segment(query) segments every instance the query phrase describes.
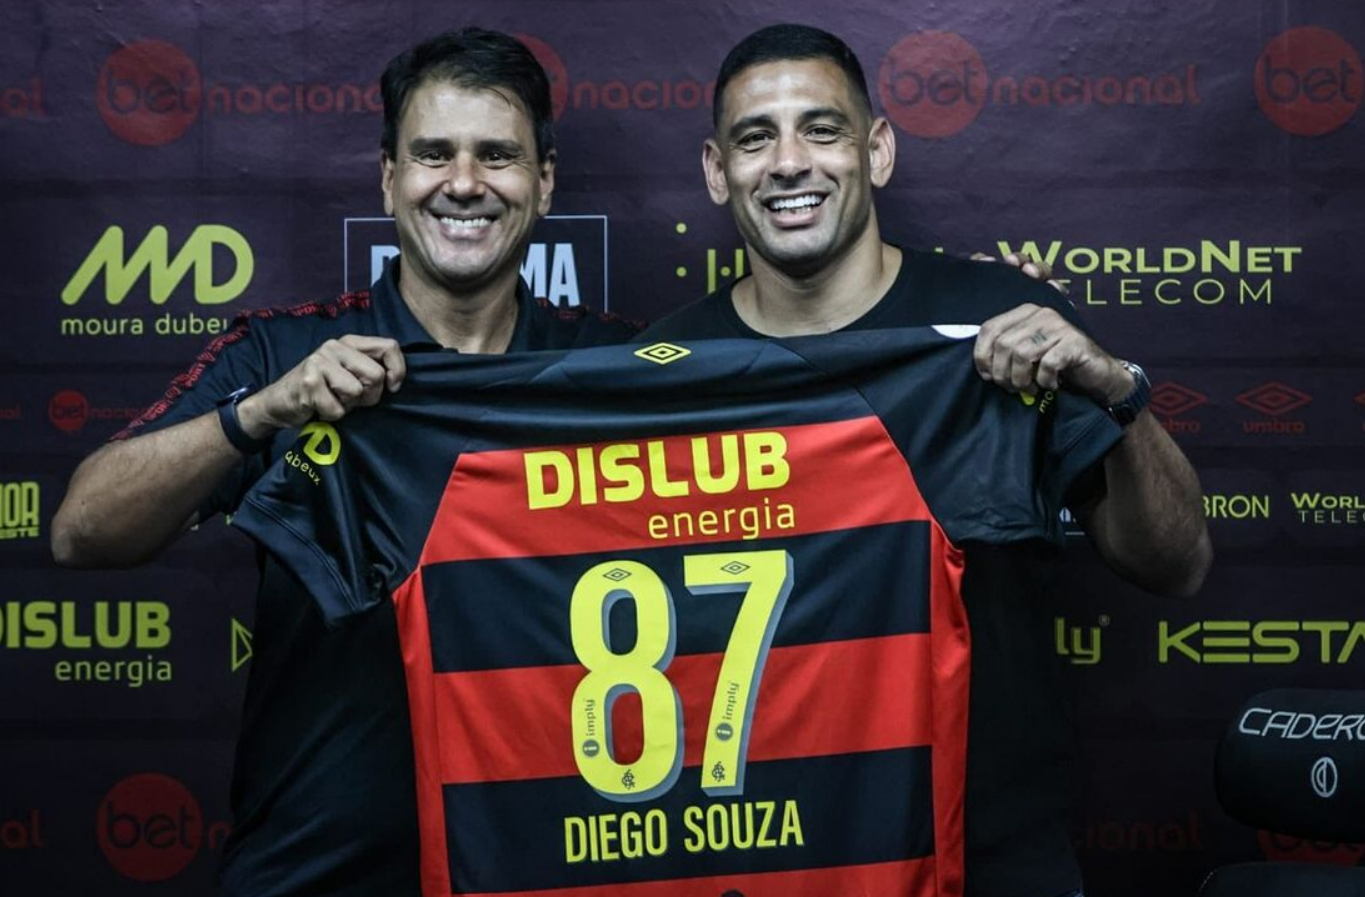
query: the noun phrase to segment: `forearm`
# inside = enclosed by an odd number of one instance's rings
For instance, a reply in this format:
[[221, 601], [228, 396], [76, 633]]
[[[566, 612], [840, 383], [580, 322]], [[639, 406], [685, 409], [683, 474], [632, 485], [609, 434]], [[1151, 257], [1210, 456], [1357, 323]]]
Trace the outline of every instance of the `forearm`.
[[1106, 494], [1081, 515], [1086, 529], [1105, 561], [1128, 580], [1154, 593], [1186, 597], [1199, 591], [1213, 557], [1204, 517], [1201, 490], [1196, 473], [1184, 455], [1150, 413], [1142, 413], [1126, 430], [1123, 438], [1104, 460]]
[[177, 538], [225, 475], [241, 460], [241, 454], [226, 440], [216, 414], [211, 412], [164, 430], [106, 445], [86, 459], [73, 474], [68, 490], [53, 520], [51, 541], [54, 557], [60, 565], [76, 567], [128, 567], [150, 560]]

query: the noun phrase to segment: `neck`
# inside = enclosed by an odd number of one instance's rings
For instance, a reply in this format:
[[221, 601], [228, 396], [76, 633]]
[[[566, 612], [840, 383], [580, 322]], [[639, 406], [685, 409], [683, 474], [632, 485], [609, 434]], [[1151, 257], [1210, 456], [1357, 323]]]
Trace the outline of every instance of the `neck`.
[[400, 269], [399, 292], [410, 311], [427, 332], [444, 347], [455, 349], [462, 353], [485, 354], [501, 354], [507, 350], [515, 330], [519, 307], [517, 298], [518, 272], [514, 270], [494, 281], [468, 291], [457, 292], [426, 283], [406, 270]]
[[875, 228], [869, 228], [870, 239], [862, 239], [840, 259], [810, 275], [798, 276], [785, 273], [765, 261], [749, 248], [753, 276], [737, 284], [732, 294], [736, 311], [744, 322], [758, 332], [771, 336], [794, 336], [827, 333], [841, 329], [864, 315], [877, 304], [893, 283], [900, 269], [901, 251], [882, 242]]

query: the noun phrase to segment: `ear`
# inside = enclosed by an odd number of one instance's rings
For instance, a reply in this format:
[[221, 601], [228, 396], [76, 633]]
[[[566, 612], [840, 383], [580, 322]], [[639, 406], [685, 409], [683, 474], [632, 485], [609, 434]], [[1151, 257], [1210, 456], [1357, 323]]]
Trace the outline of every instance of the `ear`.
[[871, 181], [874, 186], [880, 188], [888, 183], [893, 173], [896, 156], [896, 147], [894, 131], [886, 118], [878, 118], [873, 121], [869, 134], [868, 147]]
[[704, 143], [702, 160], [703, 164], [704, 174], [711, 199], [716, 205], [724, 205], [728, 203], [729, 195], [728, 184], [725, 177], [723, 153], [718, 144], [714, 138], [708, 138]]
[[381, 152], [381, 188], [383, 193], [385, 213], [391, 217], [394, 213], [394, 206], [392, 192], [394, 169], [394, 160], [385, 152]]
[[552, 150], [546, 154], [546, 158], [539, 165], [539, 176], [540, 198], [537, 213], [539, 217], [544, 217], [550, 212], [552, 197], [555, 185], [555, 167], [557, 159], [556, 151]]

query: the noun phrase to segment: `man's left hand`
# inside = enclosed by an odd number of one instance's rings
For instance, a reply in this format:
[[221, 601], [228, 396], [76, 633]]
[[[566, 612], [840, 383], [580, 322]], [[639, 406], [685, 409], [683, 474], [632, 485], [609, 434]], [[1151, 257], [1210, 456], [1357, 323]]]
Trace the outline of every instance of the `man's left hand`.
[[1130, 394], [1135, 386], [1132, 375], [1090, 338], [1053, 309], [1030, 304], [1023, 305], [988, 320], [982, 325], [974, 347], [974, 365], [982, 377], [1012, 392], [1034, 394], [1040, 389], [1051, 390], [1065, 384], [1105, 406], [1117, 404]]

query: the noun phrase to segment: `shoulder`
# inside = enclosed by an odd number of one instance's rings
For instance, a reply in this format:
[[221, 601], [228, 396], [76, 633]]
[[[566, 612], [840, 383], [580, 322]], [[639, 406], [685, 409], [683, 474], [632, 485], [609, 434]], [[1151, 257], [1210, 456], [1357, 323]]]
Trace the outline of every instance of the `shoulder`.
[[910, 282], [912, 293], [919, 292], [931, 303], [939, 323], [979, 323], [1026, 303], [1054, 309], [1080, 327], [1081, 321], [1076, 308], [1063, 294], [1048, 284], [1034, 280], [1013, 267], [999, 262], [978, 261], [934, 252], [907, 253], [907, 263], [913, 265]]
[[690, 303], [658, 320], [643, 331], [640, 337], [641, 341], [669, 339], [698, 339], [736, 337], [743, 335], [732, 323], [727, 310], [732, 308], [729, 289], [723, 289]]
[[644, 327], [644, 323], [606, 312], [596, 312], [584, 306], [561, 307], [542, 299], [536, 299], [530, 304], [533, 317], [530, 348], [537, 350], [590, 347], [625, 343], [634, 338]]

